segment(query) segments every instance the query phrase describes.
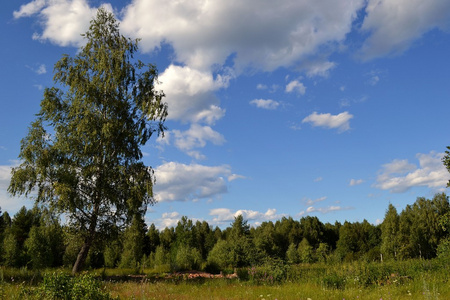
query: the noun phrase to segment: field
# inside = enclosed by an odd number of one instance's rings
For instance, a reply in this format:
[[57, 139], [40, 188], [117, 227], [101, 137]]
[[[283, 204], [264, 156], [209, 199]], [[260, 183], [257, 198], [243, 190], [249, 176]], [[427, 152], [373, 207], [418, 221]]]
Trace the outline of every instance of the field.
[[[410, 260], [412, 261], [385, 263], [368, 263], [357, 262], [344, 264], [328, 265], [315, 264], [311, 265], [301, 265], [285, 268], [282, 277], [276, 277], [280, 270], [256, 269], [238, 269], [241, 279], [189, 279], [185, 276], [167, 278], [154, 273], [150, 270], [141, 270], [139, 276], [127, 276], [134, 270], [112, 269], [92, 270], [79, 277], [86, 277], [80, 281], [88, 291], [80, 293], [85, 296], [97, 287], [102, 294], [111, 297], [98, 299], [236, 299], [263, 299], [267, 300], [280, 299], [384, 299], [450, 299], [449, 266], [447, 262], [435, 260], [430, 261], [420, 260]], [[47, 299], [65, 299], [50, 297], [48, 286], [44, 288], [43, 279], [53, 274], [71, 280], [68, 270], [49, 270], [38, 272], [21, 269], [1, 269], [0, 299], [44, 299], [43, 290], [47, 289]]]

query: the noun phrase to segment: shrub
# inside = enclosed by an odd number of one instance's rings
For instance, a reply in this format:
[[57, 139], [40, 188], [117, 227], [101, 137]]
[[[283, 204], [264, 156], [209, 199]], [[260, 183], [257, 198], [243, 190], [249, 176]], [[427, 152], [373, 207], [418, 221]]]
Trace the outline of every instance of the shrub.
[[249, 278], [252, 282], [256, 284], [271, 285], [276, 283], [280, 283], [286, 280], [287, 274], [287, 268], [285, 264], [282, 260], [274, 258], [267, 257], [263, 265], [258, 267], [254, 266], [248, 269]]
[[104, 300], [111, 299], [110, 295], [106, 292], [102, 290], [100, 282], [90, 275], [84, 275], [73, 277], [64, 273], [55, 273], [44, 276], [44, 279], [39, 288], [42, 299], [62, 299], [85, 300]]
[[323, 277], [322, 281], [323, 285], [327, 288], [342, 289], [346, 286], [345, 285], [346, 280], [344, 276], [340, 276], [340, 275], [334, 272], [330, 273]]

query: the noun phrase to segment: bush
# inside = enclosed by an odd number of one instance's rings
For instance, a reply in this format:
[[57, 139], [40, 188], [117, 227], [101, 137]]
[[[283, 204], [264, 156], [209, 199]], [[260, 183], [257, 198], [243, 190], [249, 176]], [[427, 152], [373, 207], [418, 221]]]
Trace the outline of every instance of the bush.
[[100, 282], [90, 275], [84, 275], [73, 277], [64, 273], [55, 273], [44, 276], [44, 279], [39, 288], [42, 299], [62, 299], [85, 300], [102, 300], [111, 299], [110, 294], [102, 290]]
[[195, 248], [191, 248], [187, 246], [183, 245], [181, 245], [177, 250], [175, 262], [176, 264], [176, 268], [179, 270], [190, 270], [194, 269], [198, 270], [200, 267], [202, 260], [200, 252]]
[[248, 269], [249, 278], [253, 283], [267, 285], [271, 285], [277, 283], [281, 283], [285, 281], [287, 276], [287, 268], [285, 264], [282, 260], [274, 258], [268, 257], [262, 266], [256, 267], [254, 266]]
[[344, 276], [340, 276], [339, 274], [333, 272], [323, 277], [322, 281], [323, 285], [327, 288], [342, 289], [345, 287], [346, 278]]

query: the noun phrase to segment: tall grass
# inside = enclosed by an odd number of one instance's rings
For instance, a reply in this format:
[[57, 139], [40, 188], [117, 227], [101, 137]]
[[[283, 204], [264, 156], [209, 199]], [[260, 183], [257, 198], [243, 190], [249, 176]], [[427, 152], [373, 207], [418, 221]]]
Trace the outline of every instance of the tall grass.
[[[287, 267], [282, 261], [273, 261], [262, 266], [237, 270], [240, 279], [205, 279], [191, 280], [183, 278], [162, 279], [164, 274], [158, 274], [152, 269], [139, 270], [129, 269], [101, 269], [88, 272], [90, 276], [97, 278], [98, 282], [91, 285], [101, 284], [101, 291], [107, 291], [113, 298], [126, 299], [279, 299], [384, 299], [450, 299], [450, 265], [448, 261], [438, 260], [411, 260], [379, 263], [368, 263], [358, 262], [339, 264], [301, 264]], [[45, 270], [38, 273], [24, 269], [16, 269], [0, 268], [0, 299], [39, 299], [36, 292], [42, 285], [42, 279], [54, 270]], [[69, 274], [71, 270], [61, 270], [62, 274]], [[139, 280], [145, 275], [147, 280]], [[133, 276], [129, 274], [141, 274]], [[35, 280], [40, 276], [41, 280]]]

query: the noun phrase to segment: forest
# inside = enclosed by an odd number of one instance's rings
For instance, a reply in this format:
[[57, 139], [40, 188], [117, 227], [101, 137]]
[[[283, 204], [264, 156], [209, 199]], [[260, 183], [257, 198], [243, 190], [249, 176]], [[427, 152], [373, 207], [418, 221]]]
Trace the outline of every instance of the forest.
[[[354, 261], [373, 262], [418, 258], [427, 259], [449, 255], [450, 207], [448, 197], [445, 193], [438, 193], [431, 200], [420, 197], [411, 205], [407, 205], [399, 214], [392, 203], [387, 208], [384, 221], [377, 226], [365, 220], [361, 222], [323, 223], [315, 216], [306, 216], [298, 220], [288, 217], [275, 222], [269, 221], [254, 227], [248, 225], [240, 214], [226, 229], [211, 226], [205, 221], [194, 221], [183, 216], [176, 226], [159, 230], [153, 224], [147, 225], [141, 217], [135, 216], [130, 225], [123, 228], [111, 227], [104, 236], [93, 245], [88, 257], [86, 266], [93, 269], [102, 267], [115, 268], [153, 269], [159, 273], [189, 270], [200, 270], [212, 273], [246, 267], [262, 265], [269, 260], [276, 260], [288, 264], [323, 262], [350, 262]], [[5, 211], [0, 216], [0, 261], [2, 266], [34, 269], [53, 268], [73, 265], [82, 245], [82, 240], [76, 233], [76, 229], [67, 224], [63, 224], [57, 216], [53, 215], [47, 209], [36, 206], [31, 209], [23, 207], [12, 217]]]

